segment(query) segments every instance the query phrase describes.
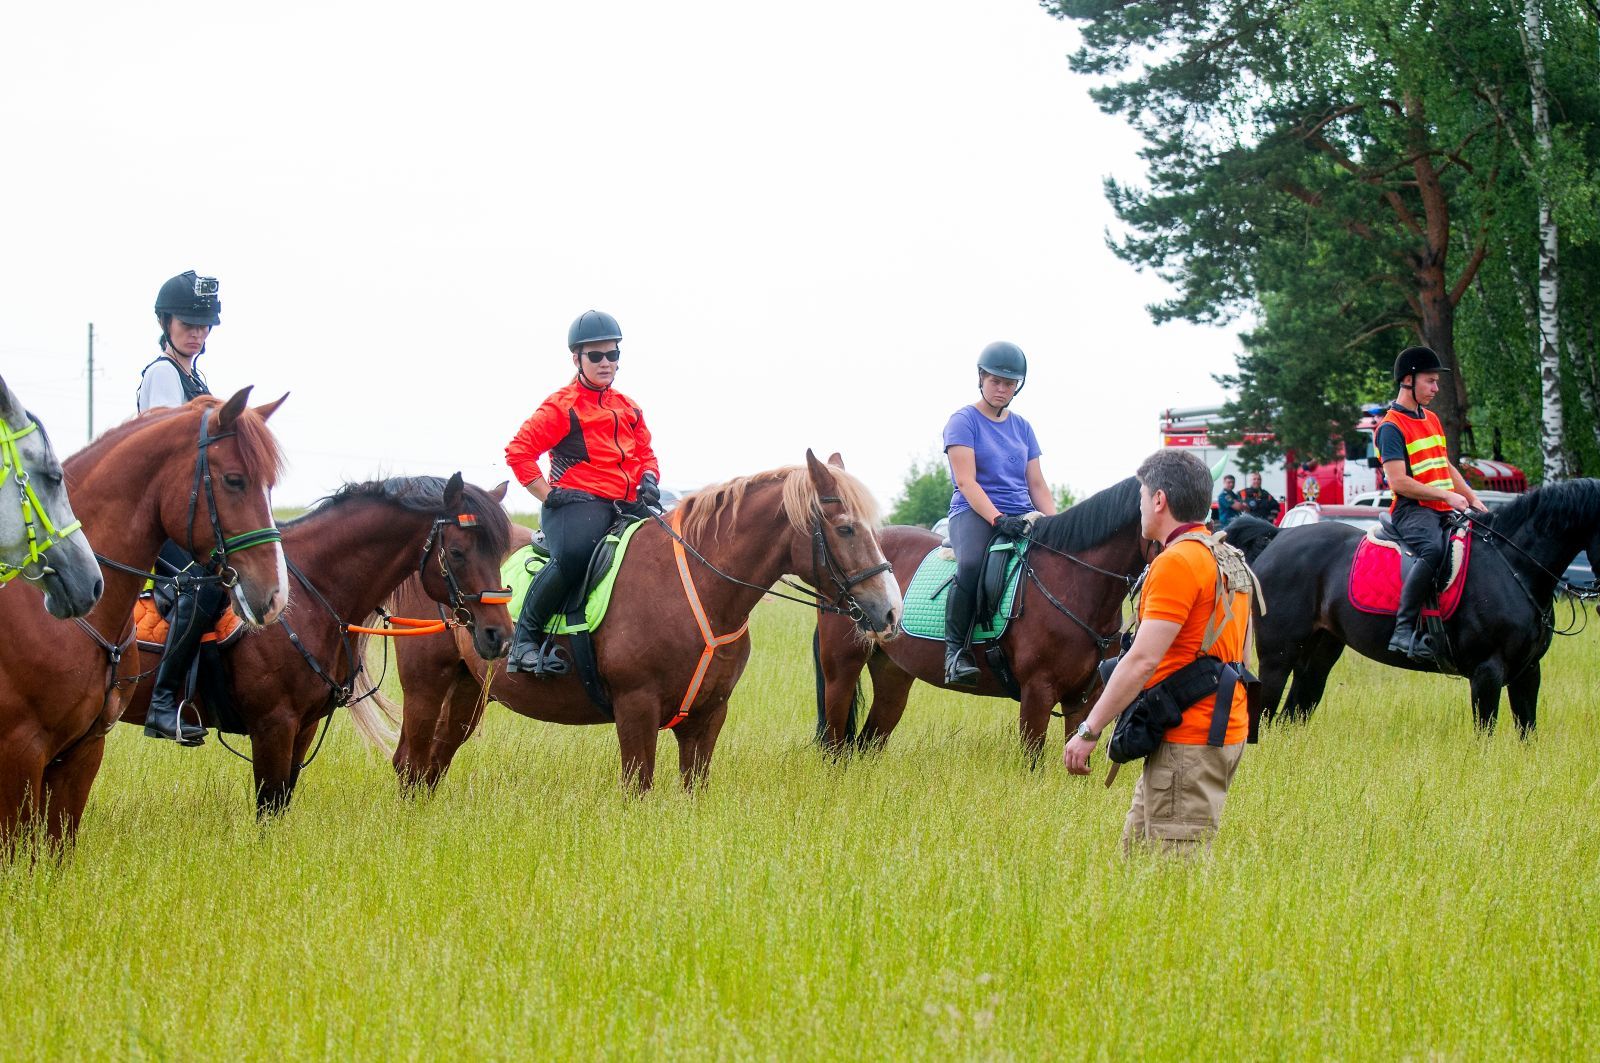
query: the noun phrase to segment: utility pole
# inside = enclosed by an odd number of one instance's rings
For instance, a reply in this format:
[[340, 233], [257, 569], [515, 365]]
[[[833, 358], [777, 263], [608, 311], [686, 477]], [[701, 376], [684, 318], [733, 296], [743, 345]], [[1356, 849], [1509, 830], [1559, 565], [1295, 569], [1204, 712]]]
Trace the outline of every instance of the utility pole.
[[90, 442], [95, 438], [94, 421], [94, 327], [91, 321], [88, 326], [87, 385], [88, 402], [87, 407], [87, 437]]

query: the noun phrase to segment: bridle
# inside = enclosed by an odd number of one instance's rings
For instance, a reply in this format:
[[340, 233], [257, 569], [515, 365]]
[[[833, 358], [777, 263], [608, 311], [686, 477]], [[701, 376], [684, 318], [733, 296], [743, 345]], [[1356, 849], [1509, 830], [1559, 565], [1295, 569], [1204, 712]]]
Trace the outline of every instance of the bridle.
[[[46, 551], [81, 530], [81, 520], [76, 520], [59, 529], [54, 526], [33, 488], [16, 442], [39, 429], [38, 422], [30, 420], [25, 428], [13, 431], [5, 420], [0, 419], [0, 481], [12, 478], [17, 486], [21, 512], [27, 539], [27, 558], [20, 566], [0, 561], [0, 585], [4, 585], [20, 574], [34, 583], [55, 571], [46, 562]], [[38, 575], [31, 574], [26, 570], [31, 566], [38, 566]], [[42, 539], [39, 533], [41, 528], [45, 531]]]
[[[465, 627], [469, 632], [475, 631], [475, 621], [467, 603], [508, 605], [512, 599], [512, 587], [503, 587], [472, 592], [464, 591], [448, 560], [448, 553], [443, 546], [442, 529], [450, 525], [470, 530], [478, 528], [478, 519], [474, 514], [463, 513], [435, 519], [423, 547], [418, 566], [418, 579], [425, 579], [429, 554], [435, 553], [438, 560], [438, 568], [447, 588], [453, 626]], [[440, 605], [441, 616], [444, 607]]]

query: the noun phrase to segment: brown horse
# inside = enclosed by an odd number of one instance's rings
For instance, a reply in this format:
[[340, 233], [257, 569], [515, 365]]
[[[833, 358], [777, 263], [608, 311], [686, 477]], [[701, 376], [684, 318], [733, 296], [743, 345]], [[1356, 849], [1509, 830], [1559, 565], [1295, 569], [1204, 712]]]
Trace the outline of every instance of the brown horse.
[[[1069, 730], [1088, 713], [1087, 697], [1097, 688], [1096, 667], [1119, 633], [1124, 597], [1147, 562], [1148, 542], [1141, 537], [1138, 481], [1130, 477], [1059, 514], [1036, 520], [1030, 534], [1033, 544], [1022, 563], [1016, 608], [1021, 610], [1002, 635], [999, 644], [1020, 689], [1020, 733], [1026, 752], [1035, 759], [1042, 750], [1052, 709], [1062, 704]], [[818, 737], [826, 749], [840, 750], [853, 743], [866, 749], [884, 744], [903, 714], [912, 684], [917, 680], [944, 687], [944, 641], [906, 636], [884, 643], [864, 642], [834, 616], [820, 615], [815, 645], [818, 700]], [[880, 538], [905, 591], [923, 559], [941, 540], [922, 528], [890, 526]], [[989, 697], [1010, 697], [982, 652], [977, 653], [981, 674], [976, 688], [945, 687]], [[862, 668], [872, 675], [872, 703], [859, 734], [854, 733]]]
[[0, 595], [0, 736], [0, 844], [9, 848], [25, 825], [44, 819], [52, 844], [72, 838], [103, 755], [105, 734], [120, 715], [124, 693], [119, 677], [131, 674], [132, 611], [137, 597], [164, 541], [172, 538], [209, 563], [214, 576], [231, 590], [234, 611], [251, 627], [274, 622], [287, 600], [285, 561], [272, 520], [269, 493], [281, 469], [281, 453], [265, 421], [283, 400], [255, 409], [247, 408], [248, 387], [224, 403], [206, 396], [181, 407], [154, 409], [106, 433], [64, 463], [75, 510], [106, 569], [105, 592], [85, 620], [61, 621], [49, 617], [36, 596]]
[[[409, 576], [419, 577], [425, 597], [423, 619], [438, 614], [470, 632], [476, 652], [489, 660], [505, 655], [511, 623], [500, 588], [500, 564], [509, 547], [510, 523], [501, 505], [505, 484], [491, 492], [464, 483], [458, 472], [449, 480], [421, 477], [347, 484], [303, 516], [281, 526], [294, 592], [277, 625], [229, 644], [221, 650], [228, 682], [223, 695], [250, 737], [258, 814], [267, 815], [286, 809], [319, 724], [339, 706], [348, 704], [355, 724], [371, 741], [381, 737], [382, 723], [358, 686], [362, 643], [346, 630], [347, 620], [364, 621]], [[140, 665], [143, 676], [121, 721], [143, 723], [161, 650], [141, 644]], [[201, 706], [203, 722], [215, 728], [223, 723], [216, 706]], [[362, 686], [369, 688], [379, 680], [370, 676]]]
[[[808, 450], [806, 465], [765, 472], [705, 488], [685, 498], [673, 515], [687, 545], [680, 554], [668, 529], [654, 520], [636, 532], [617, 576], [609, 615], [595, 637], [595, 653], [614, 706], [614, 720], [596, 707], [575, 675], [544, 679], [496, 671], [486, 695], [529, 718], [566, 724], [617, 724], [624, 785], [646, 791], [653, 783], [658, 731], [688, 710], [674, 726], [682, 784], [690, 788], [705, 779], [731, 694], [750, 655], [749, 637], [738, 636], [756, 605], [782, 574], [794, 573], [821, 590], [820, 598], [855, 619], [848, 622], [872, 643], [893, 635], [901, 598], [876, 539], [877, 507], [868, 490], [833, 457], [825, 466]], [[478, 723], [486, 665], [452, 638], [409, 639], [397, 649], [399, 674], [405, 695], [402, 731], [392, 761], [404, 785], [435, 786]], [[413, 609], [419, 596], [413, 580], [401, 589], [396, 608]], [[685, 589], [689, 579], [704, 610], [698, 618]]]

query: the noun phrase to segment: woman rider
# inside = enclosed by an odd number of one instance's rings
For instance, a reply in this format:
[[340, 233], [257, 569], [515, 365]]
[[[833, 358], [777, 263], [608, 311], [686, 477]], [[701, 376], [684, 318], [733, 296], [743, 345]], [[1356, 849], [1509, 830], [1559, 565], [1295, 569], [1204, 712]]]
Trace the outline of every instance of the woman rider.
[[1026, 514], [1034, 510], [1047, 515], [1056, 513], [1054, 498], [1041, 470], [1039, 446], [1031, 425], [1008, 409], [1025, 382], [1027, 367], [1024, 352], [1013, 343], [998, 341], [985, 346], [977, 360], [980, 400], [957, 411], [945, 425], [943, 441], [955, 488], [949, 512], [949, 536], [957, 557], [956, 579], [947, 592], [945, 683], [962, 686], [974, 686], [979, 673], [968, 646], [974, 623], [975, 597], [988, 547], [995, 534], [1018, 539], [1027, 533]]
[[[159, 290], [154, 309], [162, 330], [160, 356], [144, 367], [137, 395], [137, 412], [159, 407], [183, 405], [194, 398], [211, 393], [195, 362], [205, 349], [210, 330], [220, 323], [219, 285], [215, 278], [201, 277], [191, 270], [167, 280]], [[185, 747], [203, 744], [207, 728], [181, 720], [184, 690], [192, 672], [202, 636], [212, 629], [228, 605], [225, 592], [213, 583], [177, 595], [167, 615], [169, 626], [164, 652], [156, 672], [144, 732], [147, 736], [176, 741]], [[161, 570], [170, 574], [189, 568], [196, 561], [182, 546], [170, 540], [161, 549]]]
[[[543, 676], [562, 674], [569, 669], [552, 644], [546, 651], [543, 630], [584, 577], [593, 550], [616, 518], [618, 505], [660, 508], [659, 468], [640, 407], [611, 386], [619, 369], [621, 330], [612, 315], [590, 309], [569, 327], [568, 344], [577, 373], [572, 381], [543, 402], [507, 446], [505, 456], [517, 480], [541, 502], [541, 527], [552, 559], [531, 584], [515, 627], [507, 670]], [[548, 453], [551, 473], [547, 482], [538, 460]]]

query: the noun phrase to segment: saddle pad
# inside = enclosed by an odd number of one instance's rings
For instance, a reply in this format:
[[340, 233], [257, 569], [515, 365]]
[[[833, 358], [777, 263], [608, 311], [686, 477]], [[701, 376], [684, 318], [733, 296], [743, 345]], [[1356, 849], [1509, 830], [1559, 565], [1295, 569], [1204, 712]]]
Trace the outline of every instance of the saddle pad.
[[[609, 534], [606, 538], [616, 544], [612, 561], [602, 578], [591, 588], [585, 603], [585, 619], [590, 632], [598, 629], [608, 610], [617, 573], [628, 545], [636, 531], [647, 522], [635, 520], [619, 536]], [[502, 565], [502, 581], [514, 591], [512, 601], [508, 607], [513, 617], [518, 616], [534, 577], [548, 563], [548, 559], [534, 552], [531, 543], [512, 553]], [[568, 634], [569, 629], [564, 616], [559, 614], [546, 625], [546, 631], [556, 634]]]
[[[1401, 587], [1401, 555], [1399, 545], [1391, 540], [1375, 539], [1370, 531], [1359, 543], [1351, 567], [1348, 588], [1348, 596], [1352, 606], [1360, 611], [1382, 615], [1394, 615], [1398, 610]], [[1437, 606], [1424, 607], [1423, 615], [1449, 619], [1460, 605], [1470, 553], [1470, 536], [1461, 531], [1452, 534], [1447, 544], [1446, 562], [1450, 570], [1448, 582], [1438, 596]]]
[[[134, 614], [137, 640], [158, 652], [164, 646], [170, 626], [166, 618], [161, 616], [152, 599], [146, 595], [137, 599]], [[235, 613], [230, 609], [224, 612], [212, 631], [201, 637], [201, 643], [214, 643], [220, 646], [228, 644], [242, 632], [244, 626]]]
[[[934, 547], [923, 559], [903, 597], [902, 632], [915, 637], [944, 640], [946, 626], [946, 595], [953, 582], [956, 566], [954, 558], [941, 557], [942, 547]], [[1010, 618], [1018, 589], [1022, 558], [1028, 545], [1025, 539], [1021, 544], [999, 544], [999, 549], [1010, 553], [1001, 600], [993, 615], [979, 618], [973, 633], [973, 643], [998, 639], [1003, 633]]]

